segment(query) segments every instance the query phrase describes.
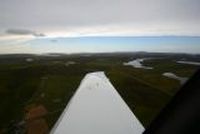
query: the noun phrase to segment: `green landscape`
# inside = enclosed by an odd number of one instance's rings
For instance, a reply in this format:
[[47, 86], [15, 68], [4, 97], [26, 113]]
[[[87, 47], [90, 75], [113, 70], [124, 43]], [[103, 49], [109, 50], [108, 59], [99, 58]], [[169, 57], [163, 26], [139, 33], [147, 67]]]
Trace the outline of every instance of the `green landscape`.
[[[43, 128], [45, 132], [49, 132], [56, 122], [71, 98], [75, 92], [84, 76], [89, 72], [104, 71], [106, 75], [133, 112], [146, 128], [150, 123], [161, 110], [170, 100], [180, 88], [182, 86], [178, 80], [163, 76], [162, 74], [166, 72], [172, 72], [181, 77], [191, 77], [199, 67], [198, 65], [181, 64], [177, 63], [178, 60], [182, 60], [200, 62], [200, 55], [179, 54], [169, 53], [153, 53], [139, 52], [137, 53], [85, 53], [66, 55], [68, 54], [58, 54], [56, 53], [39, 55], [31, 54], [22, 54], [0, 55], [0, 133], [4, 134], [23, 133], [33, 133], [32, 129], [36, 126]], [[125, 66], [124, 63], [139, 58], [152, 58], [143, 62], [142, 65], [153, 67], [153, 69], [134, 68], [133, 66]]]

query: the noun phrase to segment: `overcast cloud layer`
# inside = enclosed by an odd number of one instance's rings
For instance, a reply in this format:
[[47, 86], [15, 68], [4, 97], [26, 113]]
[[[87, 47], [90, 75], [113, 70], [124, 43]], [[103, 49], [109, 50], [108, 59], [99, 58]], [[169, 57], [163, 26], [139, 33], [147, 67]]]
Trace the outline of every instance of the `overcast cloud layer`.
[[[34, 46], [32, 45], [35, 40], [52, 38], [53, 42], [58, 44], [57, 39], [55, 38], [66, 37], [99, 36], [167, 36], [171, 35], [180, 36], [198, 36], [200, 39], [200, 0], [0, 0], [0, 53], [25, 52], [41, 52], [48, 50], [41, 45], [37, 49], [33, 51]], [[69, 45], [65, 45], [62, 49], [56, 44], [51, 50], [58, 50], [58, 52], [65, 50], [69, 50]], [[190, 51], [200, 52], [199, 50], [193, 48]], [[75, 48], [78, 53], [79, 50], [75, 47], [69, 51], [73, 52]], [[115, 46], [109, 48], [109, 50], [115, 50]], [[52, 45], [48, 44], [48, 48]], [[200, 44], [199, 42], [194, 44]], [[68, 44], [67, 42], [62, 44]], [[123, 51], [123, 48], [119, 49]]]
[[7, 34], [4, 32], [10, 29], [24, 29], [32, 31], [38, 31], [41, 33], [45, 33], [54, 36], [58, 35], [58, 36], [66, 34], [66, 36], [93, 35], [200, 35], [200, 26], [199, 28], [200, 20], [200, 0], [0, 0], [0, 30], [1, 34]]

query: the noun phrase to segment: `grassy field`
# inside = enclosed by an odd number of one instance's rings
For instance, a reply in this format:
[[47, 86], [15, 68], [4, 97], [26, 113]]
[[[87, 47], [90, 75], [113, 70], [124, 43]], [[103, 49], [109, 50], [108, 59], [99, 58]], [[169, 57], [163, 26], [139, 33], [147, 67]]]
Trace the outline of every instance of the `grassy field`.
[[[80, 54], [55, 56], [33, 55], [0, 55], [0, 104], [0, 133], [17, 133], [15, 132], [25, 133], [34, 128], [32, 124], [37, 120], [42, 119], [44, 124], [49, 127], [47, 131], [51, 130], [52, 127], [66, 106], [69, 100], [76, 90], [85, 74], [89, 72], [100, 71], [104, 71], [114, 86], [129, 106], [145, 127], [147, 126], [165, 105], [181, 87], [179, 81], [162, 76], [162, 73], [167, 72], [172, 72], [183, 77], [189, 77], [200, 67], [192, 65], [177, 64], [175, 60], [185, 59], [193, 61], [200, 61], [200, 56], [198, 55], [149, 53], [113, 53], [109, 54]], [[144, 61], [144, 65], [153, 67], [155, 69], [149, 70], [132, 68], [132, 66], [124, 66], [123, 63], [137, 58], [142, 58], [144, 57], [150, 57], [154, 59]], [[34, 121], [30, 118], [30, 114], [34, 114], [35, 110]], [[32, 61], [27, 61], [27, 58], [32, 59]], [[45, 109], [45, 113], [41, 109]], [[42, 125], [39, 122], [38, 125]]]

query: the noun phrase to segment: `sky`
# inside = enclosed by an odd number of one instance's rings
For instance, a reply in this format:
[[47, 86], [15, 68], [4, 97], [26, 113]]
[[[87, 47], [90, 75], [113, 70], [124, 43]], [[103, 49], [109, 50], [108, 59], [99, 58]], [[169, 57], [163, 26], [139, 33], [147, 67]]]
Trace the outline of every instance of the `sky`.
[[0, 53], [34, 53], [57, 52], [69, 53], [78, 52], [103, 52], [126, 51], [142, 51], [177, 52], [200, 53], [200, 7], [200, 0], [0, 0]]

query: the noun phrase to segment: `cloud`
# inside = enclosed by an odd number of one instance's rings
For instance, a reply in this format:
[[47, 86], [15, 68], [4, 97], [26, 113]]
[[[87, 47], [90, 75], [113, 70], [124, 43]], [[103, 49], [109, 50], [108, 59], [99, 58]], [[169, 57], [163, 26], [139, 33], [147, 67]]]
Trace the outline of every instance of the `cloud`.
[[55, 39], [51, 39], [53, 40], [49, 40], [53, 43], [55, 43], [59, 41]]
[[46, 34], [36, 32], [34, 31], [29, 30], [25, 29], [7, 29], [5, 32], [5, 33], [15, 35], [20, 35], [24, 36], [27, 35], [31, 35], [35, 37], [44, 37], [45, 35]]
[[[90, 34], [88, 30], [80, 31], [78, 28], [82, 29], [86, 27], [100, 27], [104, 29], [109, 25], [112, 27], [119, 26], [120, 29], [125, 29], [128, 25], [127, 32], [132, 31], [133, 35], [137, 34], [137, 28], [143, 28], [140, 33], [144, 35], [150, 31], [158, 33], [159, 35], [163, 35], [173, 34], [177, 35], [182, 34], [187, 35], [196, 34], [200, 35], [200, 30], [199, 26], [200, 22], [200, 18], [199, 14], [200, 10], [199, 6], [200, 4], [200, 0], [50, 0], [0, 0], [0, 31], [5, 31], [5, 29], [13, 28], [17, 28], [24, 27], [28, 29], [32, 29], [45, 32], [47, 36], [49, 31], [49, 33], [61, 32], [65, 31], [70, 32], [69, 30], [71, 29], [79, 33], [79, 30], [81, 33], [81, 35], [86, 34]], [[28, 34], [32, 34], [35, 36], [41, 36], [40, 34], [28, 30]], [[118, 29], [111, 31], [113, 34], [121, 32]], [[24, 31], [19, 33], [24, 35]], [[25, 33], [27, 33], [26, 29]]]

